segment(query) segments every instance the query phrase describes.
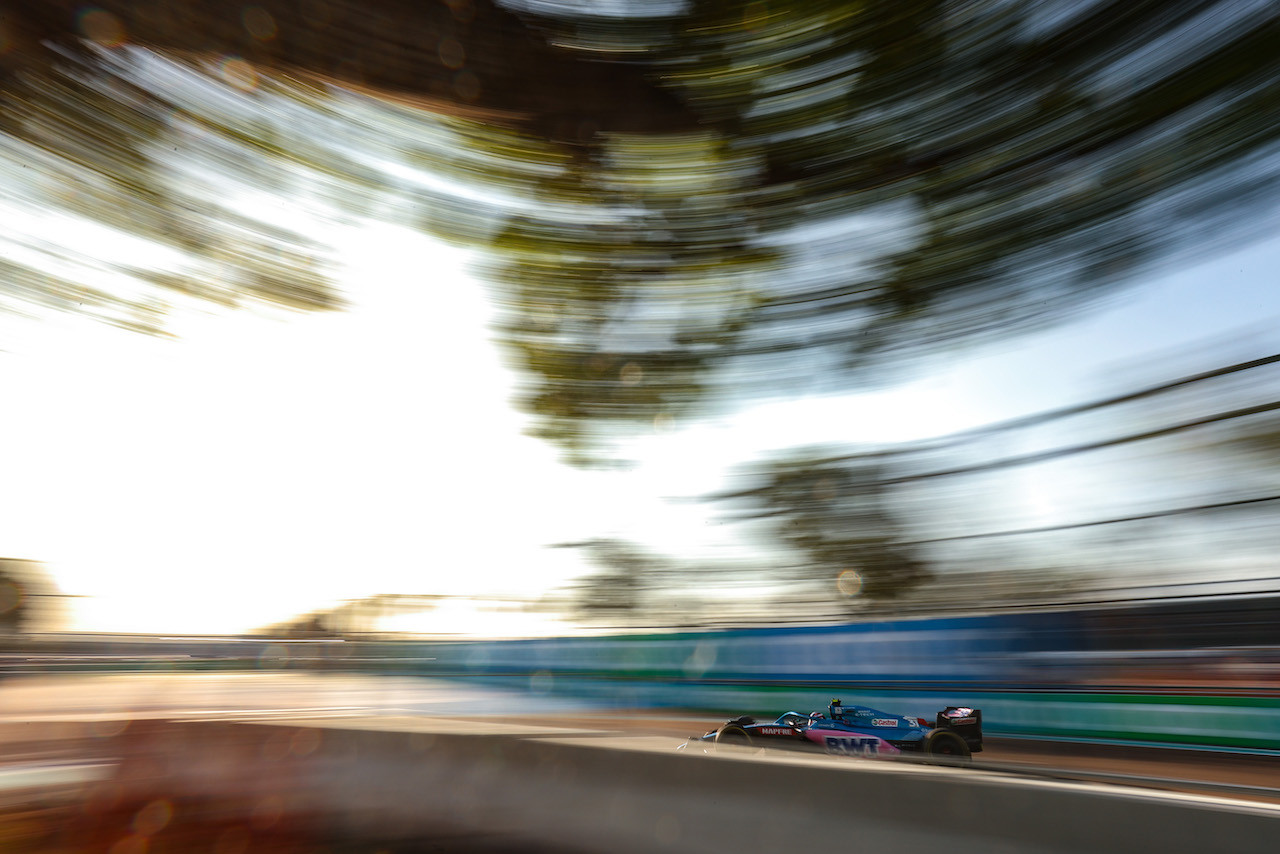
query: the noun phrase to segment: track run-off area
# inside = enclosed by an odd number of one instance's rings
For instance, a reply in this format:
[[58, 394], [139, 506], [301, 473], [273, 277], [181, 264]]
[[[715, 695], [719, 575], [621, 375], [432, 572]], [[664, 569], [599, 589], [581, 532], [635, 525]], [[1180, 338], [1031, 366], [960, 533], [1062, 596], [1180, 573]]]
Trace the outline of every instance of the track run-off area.
[[[561, 728], [623, 738], [645, 737], [652, 745], [667, 739], [673, 752], [685, 739], [713, 729], [731, 714], [776, 715], [786, 709], [732, 709], [719, 716], [701, 712], [616, 708], [563, 696], [496, 688], [464, 681], [413, 677], [267, 672], [212, 673], [114, 673], [11, 677], [0, 683], [0, 761], [10, 766], [43, 761], [70, 762], [95, 738], [116, 734], [135, 721], [157, 720], [412, 719], [445, 719], [494, 726]], [[1202, 750], [987, 736], [985, 749], [968, 763], [973, 770], [1043, 779], [1080, 780], [1280, 804], [1280, 753]], [[830, 757], [832, 762], [882, 762], [894, 760]], [[931, 715], [934, 709], [896, 709], [906, 714]]]

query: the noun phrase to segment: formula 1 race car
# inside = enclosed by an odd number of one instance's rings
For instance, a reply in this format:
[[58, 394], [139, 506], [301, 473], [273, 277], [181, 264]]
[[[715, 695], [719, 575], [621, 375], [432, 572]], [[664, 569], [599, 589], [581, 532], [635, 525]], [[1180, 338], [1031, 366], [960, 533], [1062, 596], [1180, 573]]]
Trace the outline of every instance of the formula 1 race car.
[[832, 754], [881, 756], [908, 753], [957, 758], [963, 758], [982, 750], [981, 710], [951, 705], [937, 713], [934, 720], [891, 714], [864, 706], [846, 705], [836, 698], [828, 707], [828, 715], [816, 712], [807, 715], [788, 711], [770, 723], [758, 722], [747, 716], [735, 718], [700, 737], [691, 738], [685, 745], [714, 743], [752, 747], [821, 751]]

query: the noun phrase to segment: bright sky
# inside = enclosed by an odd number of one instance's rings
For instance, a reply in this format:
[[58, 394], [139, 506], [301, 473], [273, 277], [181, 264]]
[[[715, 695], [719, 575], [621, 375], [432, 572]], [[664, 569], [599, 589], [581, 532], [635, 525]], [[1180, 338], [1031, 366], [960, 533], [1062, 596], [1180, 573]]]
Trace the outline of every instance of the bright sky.
[[96, 597], [78, 603], [82, 628], [175, 631], [223, 631], [247, 628], [338, 599], [380, 593], [527, 593], [578, 569], [570, 551], [537, 549], [539, 543], [587, 535], [602, 523], [600, 494], [591, 476], [564, 471], [548, 448], [519, 436], [519, 421], [505, 404], [509, 381], [484, 333], [486, 310], [478, 289], [462, 280], [463, 256], [407, 230], [376, 226], [348, 234], [346, 283], [360, 298], [351, 312], [284, 319], [245, 314], [185, 319], [176, 342], [134, 335], [70, 316], [17, 326], [24, 335], [0, 357], [0, 394], [6, 403], [0, 554], [47, 561], [65, 592]]
[[[1251, 325], [1275, 328], [1280, 317], [1280, 294], [1271, 271], [1280, 269], [1280, 240], [1254, 247], [1135, 292], [1123, 304], [1068, 329], [991, 349], [982, 357], [893, 392], [770, 403], [721, 421], [651, 437], [641, 467], [622, 475], [577, 472], [556, 464], [552, 449], [520, 435], [520, 418], [505, 405], [513, 382], [487, 339], [488, 306], [465, 271], [466, 255], [407, 229], [373, 224], [345, 232], [343, 282], [356, 303], [349, 312], [282, 318], [243, 313], [184, 318], [176, 342], [128, 333], [70, 315], [4, 324], [10, 344], [0, 356], [0, 397], [6, 404], [0, 459], [0, 555], [45, 561], [64, 592], [74, 594], [76, 629], [215, 633], [244, 630], [339, 600], [388, 592], [481, 595], [537, 595], [583, 571], [573, 550], [542, 548], [547, 543], [616, 533], [686, 552], [733, 545], [697, 505], [663, 503], [662, 497], [697, 495], [719, 487], [724, 468], [767, 448], [819, 441], [904, 439], [936, 434], [1094, 396], [1106, 365]], [[477, 628], [475, 614], [458, 612], [458, 628]]]

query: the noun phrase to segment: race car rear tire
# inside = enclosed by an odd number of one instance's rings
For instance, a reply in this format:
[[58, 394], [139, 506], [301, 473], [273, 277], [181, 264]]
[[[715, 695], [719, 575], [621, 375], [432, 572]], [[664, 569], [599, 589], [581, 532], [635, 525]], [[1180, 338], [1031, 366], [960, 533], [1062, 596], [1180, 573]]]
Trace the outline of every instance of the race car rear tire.
[[715, 737], [716, 744], [726, 744], [733, 746], [752, 747], [752, 739], [742, 726], [735, 724], [727, 724], [720, 727]]
[[943, 729], [934, 729], [926, 735], [923, 746], [924, 755], [962, 760], [971, 757], [971, 750], [963, 738], [954, 732]]

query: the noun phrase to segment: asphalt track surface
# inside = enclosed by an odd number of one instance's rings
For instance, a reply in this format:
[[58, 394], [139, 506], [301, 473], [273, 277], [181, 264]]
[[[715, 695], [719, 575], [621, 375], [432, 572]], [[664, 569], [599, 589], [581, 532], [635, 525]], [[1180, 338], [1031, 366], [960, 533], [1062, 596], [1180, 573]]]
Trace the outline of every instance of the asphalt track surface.
[[[622, 735], [670, 737], [673, 751], [686, 737], [700, 735], [725, 719], [705, 715], [611, 709], [558, 696], [524, 693], [443, 680], [348, 675], [266, 672], [190, 674], [112, 674], [10, 678], [0, 683], [0, 764], [76, 761], [68, 752], [74, 742], [59, 740], [59, 726], [87, 723], [107, 733], [127, 720], [146, 718], [211, 718], [240, 719], [428, 716], [525, 725], [560, 726]], [[1280, 804], [1279, 756], [988, 738], [987, 749], [973, 758], [975, 767], [1040, 777], [1085, 779]], [[831, 761], [879, 761], [839, 758]], [[745, 710], [759, 715], [769, 710]]]
[[[984, 751], [974, 756], [970, 764], [976, 768], [1049, 779], [1075, 779], [1280, 804], [1280, 754], [1273, 756], [1224, 752], [1052, 742], [1003, 738], [986, 738]], [[584, 728], [613, 730], [631, 735], [667, 735], [677, 740], [701, 734], [724, 722], [724, 718], [639, 712], [605, 712], [552, 717], [527, 714], [516, 719], [523, 723], [546, 725], [570, 725]], [[881, 761], [832, 757], [832, 761]]]

